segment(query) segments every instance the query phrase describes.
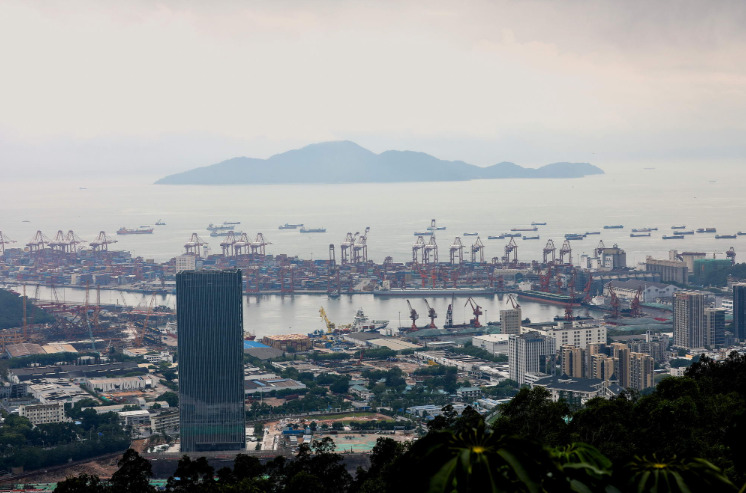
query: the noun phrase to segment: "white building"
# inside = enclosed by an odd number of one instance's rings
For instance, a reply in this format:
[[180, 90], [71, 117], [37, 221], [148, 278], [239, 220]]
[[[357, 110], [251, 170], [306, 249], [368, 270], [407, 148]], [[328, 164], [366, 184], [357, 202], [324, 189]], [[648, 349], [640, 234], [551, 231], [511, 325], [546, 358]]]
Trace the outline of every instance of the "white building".
[[153, 379], [147, 376], [135, 376], [133, 377], [105, 378], [88, 378], [82, 380], [82, 385], [92, 390], [99, 392], [113, 392], [129, 390], [140, 390], [148, 388], [154, 388], [156, 385]]
[[559, 347], [565, 345], [570, 345], [584, 349], [590, 344], [598, 343], [605, 344], [607, 340], [607, 330], [605, 325], [595, 322], [574, 321], [570, 322], [559, 322], [556, 326], [544, 330], [522, 327], [521, 330], [524, 333], [531, 331], [552, 337], [555, 341], [555, 347]]
[[55, 403], [24, 405], [19, 406], [19, 416], [28, 418], [34, 426], [41, 424], [52, 423], [59, 423], [65, 421], [66, 419], [64, 411], [64, 403], [60, 402], [53, 402]]
[[196, 255], [192, 254], [183, 254], [175, 258], [175, 270], [177, 273], [182, 271], [189, 270], [196, 270], [196, 263], [197, 259]]
[[501, 330], [502, 334], [516, 334], [520, 333], [522, 317], [520, 306], [516, 306], [518, 307], [502, 310], [500, 310], [500, 314]]
[[536, 331], [532, 331], [519, 335], [510, 335], [509, 342], [509, 370], [510, 378], [521, 384], [527, 383], [526, 374], [529, 373], [546, 372], [547, 360], [555, 355], [555, 338], [542, 334]]
[[508, 355], [508, 346], [509, 334], [487, 334], [480, 336], [474, 336], [472, 339], [472, 344], [474, 347], [478, 347], [487, 351], [494, 355], [501, 354]]
[[624, 300], [631, 301], [636, 297], [638, 290], [641, 290], [640, 301], [644, 303], [652, 303], [659, 299], [671, 299], [673, 295], [679, 288], [673, 285], [632, 279], [625, 281], [610, 281], [604, 288], [604, 296], [610, 296], [609, 290], [609, 286], [612, 286], [617, 297]]

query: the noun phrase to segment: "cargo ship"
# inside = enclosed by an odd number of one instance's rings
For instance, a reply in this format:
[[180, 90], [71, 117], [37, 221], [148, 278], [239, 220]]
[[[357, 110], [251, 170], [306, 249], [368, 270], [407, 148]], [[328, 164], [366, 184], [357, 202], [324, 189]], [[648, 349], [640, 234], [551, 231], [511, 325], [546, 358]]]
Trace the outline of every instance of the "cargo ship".
[[534, 226], [535, 227], [527, 228], [511, 228], [511, 230], [509, 231], [516, 232], [529, 232], [538, 231], [538, 228]]
[[323, 228], [309, 228], [301, 227], [299, 231], [301, 233], [325, 233], [327, 229]]
[[243, 232], [238, 232], [231, 230], [227, 230], [229, 231], [211, 231], [210, 234], [211, 237], [225, 237], [230, 235], [231, 234], [235, 234], [233, 235], [239, 236], [243, 234]]
[[652, 233], [648, 232], [642, 233], [642, 232], [640, 233], [630, 233], [630, 237], [632, 238], [643, 237], [650, 237]]
[[505, 233], [503, 236], [506, 238], [519, 238], [523, 235], [520, 233]]
[[300, 227], [303, 227], [303, 224], [290, 224], [286, 223], [283, 225], [279, 226], [280, 231], [281, 230], [290, 229], [296, 229]]
[[523, 236], [522, 239], [525, 240], [539, 240], [540, 238], [539, 234], [534, 236]]
[[487, 236], [488, 240], [492, 240], [505, 239], [505, 235], [499, 235], [495, 236], [494, 235], [490, 236]]
[[237, 225], [241, 224], [240, 221], [227, 221], [223, 222], [223, 225]]
[[695, 231], [698, 233], [716, 233], [716, 228], [709, 227], [707, 228], [700, 228]]
[[544, 222], [532, 222], [531, 225], [534, 226], [544, 226], [548, 223]]
[[434, 232], [430, 231], [425, 231], [427, 232], [414, 232], [414, 236], [432, 236]]
[[587, 232], [586, 231], [585, 236], [592, 235], [600, 235], [600, 232], [596, 231], [592, 231], [594, 232]]
[[720, 235], [715, 235], [715, 239], [736, 239], [738, 235], [734, 234], [718, 234]]
[[211, 223], [210, 223], [206, 229], [209, 231], [229, 231], [234, 229], [234, 225], [215, 225]]
[[152, 234], [155, 228], [149, 227], [144, 227], [142, 226], [136, 229], [129, 229], [125, 227], [120, 228], [117, 232], [118, 235], [141, 234]]
[[566, 240], [581, 240], [585, 238], [585, 235], [581, 234], [565, 234], [565, 236], [564, 236]]
[[633, 228], [631, 231], [631, 232], [636, 233], [648, 233], [653, 231], [657, 231], [658, 228], [651, 228], [645, 227], [647, 228]]
[[737, 232], [737, 235], [741, 236], [742, 235], [746, 235], [746, 232], [742, 232], [741, 231]]
[[407, 288], [403, 289], [399, 288], [374, 290], [373, 293], [374, 296], [434, 296], [458, 296], [491, 295], [495, 292], [493, 288], [486, 287], [484, 288], [422, 288]]
[[465, 232], [464, 234], [463, 232], [463, 236], [478, 236], [478, 234], [477, 232], [473, 232], [469, 233]]
[[684, 235], [679, 234], [675, 234], [673, 235], [666, 235], [662, 236], [662, 239], [666, 240], [677, 239], [684, 239]]
[[677, 231], [676, 234], [681, 235], [693, 235], [694, 233], [693, 229], [688, 231]]
[[574, 297], [564, 294], [529, 290], [527, 291], [519, 291], [517, 294], [520, 301], [521, 298], [525, 299], [545, 303], [565, 305], [572, 303], [573, 304], [580, 304], [583, 298], [582, 294]]
[[624, 226], [622, 225], [606, 225], [602, 228], [607, 229], [623, 229]]
[[685, 229], [686, 226], [684, 225], [680, 225], [676, 226], [671, 226], [671, 229]]

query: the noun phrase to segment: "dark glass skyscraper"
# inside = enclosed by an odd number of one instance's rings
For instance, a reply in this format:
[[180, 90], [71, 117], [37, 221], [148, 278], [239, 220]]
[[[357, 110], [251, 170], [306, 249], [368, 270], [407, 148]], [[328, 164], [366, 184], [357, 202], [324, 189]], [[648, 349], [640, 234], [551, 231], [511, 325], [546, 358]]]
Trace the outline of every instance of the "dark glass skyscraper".
[[746, 283], [733, 284], [733, 305], [734, 327], [734, 336], [740, 341], [746, 341]]
[[180, 431], [182, 452], [196, 452], [218, 450], [239, 450], [245, 448], [245, 426], [243, 364], [242, 281], [240, 269], [224, 271], [183, 271], [176, 275], [177, 300]]

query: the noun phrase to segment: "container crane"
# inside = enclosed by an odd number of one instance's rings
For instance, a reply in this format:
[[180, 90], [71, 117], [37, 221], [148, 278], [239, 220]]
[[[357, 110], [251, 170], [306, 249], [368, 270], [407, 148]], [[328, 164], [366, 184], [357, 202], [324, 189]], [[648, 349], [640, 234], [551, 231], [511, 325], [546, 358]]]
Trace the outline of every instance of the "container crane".
[[463, 263], [463, 251], [464, 247], [461, 241], [460, 237], [457, 236], [452, 243], [449, 248], [450, 264], [455, 265], [456, 263], [460, 264]]
[[410, 313], [409, 317], [412, 321], [412, 324], [410, 328], [410, 331], [415, 331], [419, 329], [416, 325], [416, 321], [419, 317], [419, 315], [416, 311], [412, 306], [409, 300], [407, 300], [407, 304], [410, 311]]
[[425, 245], [424, 238], [423, 236], [418, 236], [415, 242], [412, 247], [412, 263], [417, 264], [419, 258], [422, 258]]
[[1, 230], [0, 233], [0, 255], [3, 255], [5, 252], [5, 246], [6, 244], [15, 243], [15, 240], [13, 240], [4, 235], [4, 234]]
[[470, 321], [474, 328], [478, 328], [482, 326], [479, 321], [479, 316], [483, 313], [480, 306], [474, 302], [473, 298], [470, 296], [464, 306], [470, 305], [473, 312], [474, 318]]
[[262, 233], [257, 233], [257, 234], [253, 242], [250, 242], [249, 245], [251, 250], [251, 254], [262, 256], [266, 255], [265, 254], [265, 248], [267, 245], [271, 245], [271, 242], [267, 242], [264, 237]]
[[367, 235], [370, 230], [370, 227], [366, 227], [363, 235], [359, 236], [355, 241], [352, 248], [352, 262], [357, 264], [358, 263], [367, 263]]
[[[552, 239], [549, 239], [546, 244], [543, 250], [543, 263], [546, 264], [550, 263], [555, 264], [555, 258], [556, 248]], [[547, 261], [551, 255], [551, 261]]]
[[567, 264], [572, 266], [572, 250], [571, 245], [569, 240], [565, 240], [559, 252], [559, 263], [565, 265], [564, 259], [566, 254], [568, 258]]
[[[103, 231], [100, 231], [96, 239], [89, 243], [90, 246], [94, 252], [99, 251], [108, 251], [108, 245], [119, 241], [109, 236]], [[196, 235], [196, 233], [193, 234]]]
[[351, 258], [352, 250], [358, 235], [359, 235], [359, 231], [354, 233], [348, 232], [346, 235], [345, 239], [340, 245], [340, 261], [342, 265], [349, 263]]
[[[510, 240], [505, 247], [504, 252], [505, 250], [504, 263], [514, 264], [514, 265], [518, 263], [517, 256], [517, 252], [518, 248], [514, 238], [512, 236]], [[512, 259], [510, 258], [512, 253]]]
[[484, 263], [484, 245], [479, 237], [477, 237], [476, 241], [471, 247], [471, 262], [475, 264], [478, 260], [479, 263]]
[[[432, 235], [428, 243], [424, 246], [422, 256], [422, 260], [424, 264], [434, 263], [437, 264], [438, 262], [438, 248], [436, 242], [435, 235]], [[432, 262], [431, 259], [431, 253], [432, 255]]]
[[332, 334], [334, 331], [336, 327], [334, 323], [329, 320], [326, 313], [324, 308], [321, 306], [319, 312], [320, 316], [325, 323], [327, 330], [327, 334]]
[[437, 318], [437, 314], [435, 311], [435, 309], [430, 306], [426, 298], [424, 300], [428, 310], [428, 316], [430, 319], [430, 323], [429, 328], [437, 328], [434, 322], [435, 318]]

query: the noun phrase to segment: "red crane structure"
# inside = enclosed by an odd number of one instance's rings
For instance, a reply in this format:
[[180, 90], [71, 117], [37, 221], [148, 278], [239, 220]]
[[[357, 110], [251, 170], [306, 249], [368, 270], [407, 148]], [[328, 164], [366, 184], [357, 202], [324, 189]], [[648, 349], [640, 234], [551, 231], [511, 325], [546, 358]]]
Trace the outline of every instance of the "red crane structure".
[[99, 251], [108, 251], [108, 245], [115, 243], [118, 241], [112, 237], [108, 236], [104, 231], [100, 231], [96, 239], [89, 243], [90, 246], [94, 252]]
[[[422, 260], [423, 264], [438, 263], [438, 249], [437, 244], [435, 239], [435, 235], [432, 235], [428, 243], [423, 247], [422, 254]], [[432, 259], [430, 258], [432, 254]]]
[[463, 251], [464, 247], [459, 236], [458, 235], [450, 246], [449, 251], [450, 264], [454, 265], [463, 263]]
[[540, 275], [540, 290], [544, 292], [549, 292], [549, 288], [552, 277], [553, 271], [551, 264], [547, 269], [545, 274]]
[[572, 250], [571, 245], [569, 240], [565, 240], [562, 246], [559, 251], [559, 262], [564, 265], [565, 264], [564, 260], [566, 254], [568, 258], [567, 265], [572, 265]]
[[367, 263], [367, 235], [371, 228], [366, 227], [363, 235], [357, 237], [353, 245], [352, 250], [352, 263], [358, 264], [361, 263]]
[[418, 330], [417, 326], [416, 325], [416, 321], [419, 317], [419, 315], [416, 311], [411, 305], [410, 301], [408, 300], [407, 299], [407, 304], [410, 311], [410, 313], [409, 317], [412, 321], [412, 324], [410, 328], [410, 331], [414, 331]]
[[15, 243], [15, 240], [13, 240], [4, 235], [4, 234], [1, 230], [0, 233], [0, 254], [4, 254], [5, 252], [5, 246], [6, 244]]
[[582, 302], [586, 303], [590, 302], [591, 298], [592, 275], [589, 271], [585, 287], [583, 292], [584, 296]]
[[[185, 250], [187, 254], [193, 254], [200, 258], [202, 249], [207, 246], [207, 242], [205, 242], [196, 232], [192, 234], [190, 238], [184, 245]], [[103, 232], [100, 233], [103, 234]]]
[[479, 237], [477, 237], [476, 241], [471, 247], [471, 262], [475, 264], [478, 260], [479, 263], [484, 263], [484, 245]]
[[437, 314], [434, 308], [431, 307], [428, 302], [427, 299], [424, 299], [428, 312], [428, 316], [430, 319], [430, 323], [429, 328], [437, 328], [434, 322], [435, 318], [437, 318]]
[[610, 303], [612, 314], [612, 318], [617, 319], [620, 313], [620, 306], [621, 304], [619, 299], [614, 290], [612, 285], [610, 283], [609, 288]]
[[479, 316], [483, 314], [480, 306], [473, 301], [472, 297], [469, 297], [466, 302], [464, 306], [470, 305], [473, 312], [474, 317], [471, 321], [471, 325], [476, 328], [478, 328], [482, 326], [479, 321]]
[[[552, 239], [549, 239], [546, 244], [543, 250], [543, 264], [550, 264], [548, 263], [554, 264], [555, 262], [556, 247]], [[549, 261], [550, 256], [551, 256], [551, 260]]]
[[633, 300], [630, 305], [630, 315], [633, 317], [638, 317], [642, 316], [641, 307], [641, 298], [643, 290], [641, 285], [637, 291]]
[[511, 292], [508, 296], [508, 301], [512, 307], [513, 309], [520, 308], [520, 304], [517, 301], [514, 294], [512, 293]]
[[344, 265], [350, 262], [352, 254], [352, 250], [356, 240], [359, 233], [357, 232], [354, 233], [348, 232], [344, 240], [340, 245], [340, 261], [342, 265]]
[[573, 270], [572, 276], [569, 282], [568, 281], [569, 300], [565, 307], [565, 320], [570, 321], [574, 320], [573, 311], [575, 300], [575, 292], [576, 276], [576, 272], [577, 271]]
[[[518, 262], [517, 256], [517, 252], [518, 248], [514, 238], [512, 236], [510, 240], [505, 247], [505, 254], [503, 258], [503, 261], [508, 264], [516, 265]], [[512, 253], [512, 259], [510, 258]]]

